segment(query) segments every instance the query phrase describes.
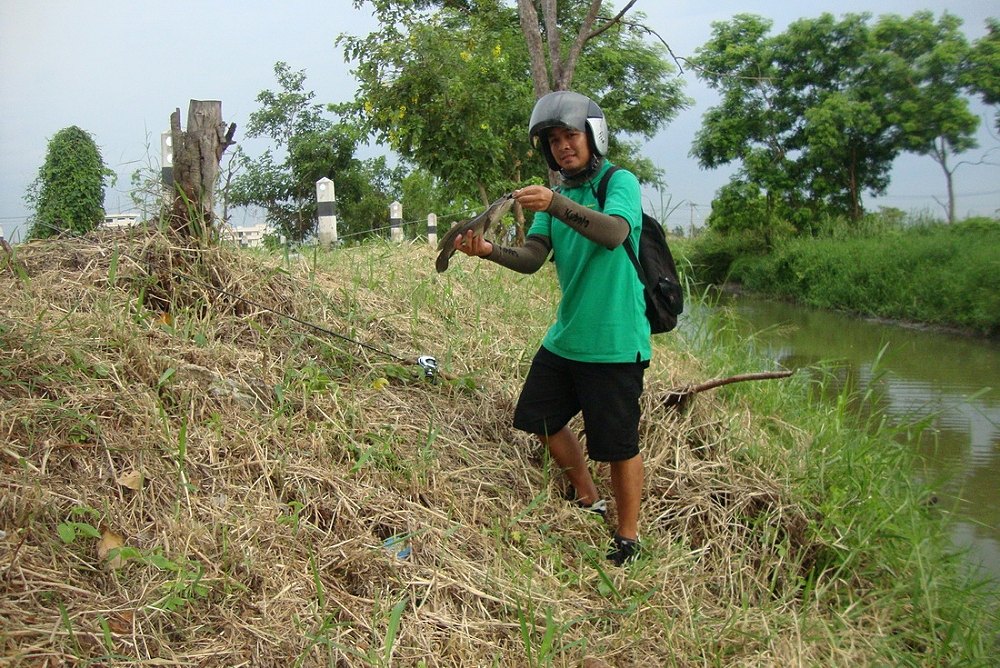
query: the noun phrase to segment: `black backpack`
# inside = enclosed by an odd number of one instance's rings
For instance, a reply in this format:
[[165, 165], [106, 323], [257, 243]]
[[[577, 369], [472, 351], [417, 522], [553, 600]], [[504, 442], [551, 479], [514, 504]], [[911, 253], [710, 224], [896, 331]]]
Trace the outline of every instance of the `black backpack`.
[[[630, 237], [626, 238], [624, 245], [644, 287], [646, 306], [646, 316], [650, 323], [652, 334], [668, 332], [677, 326], [677, 317], [683, 312], [683, 291], [679, 281], [675, 264], [662, 228], [656, 220], [643, 212], [638, 258], [634, 249]], [[599, 206], [603, 210], [610, 178], [619, 167], [611, 166], [600, 181], [596, 195]]]

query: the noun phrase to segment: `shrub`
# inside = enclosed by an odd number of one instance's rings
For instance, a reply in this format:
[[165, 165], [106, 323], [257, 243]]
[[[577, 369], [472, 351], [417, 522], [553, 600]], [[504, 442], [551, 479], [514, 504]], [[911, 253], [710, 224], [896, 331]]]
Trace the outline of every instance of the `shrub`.
[[749, 232], [731, 235], [724, 235], [710, 231], [698, 238], [696, 242], [686, 247], [686, 259], [691, 268], [694, 280], [706, 284], [721, 284], [729, 280], [733, 263], [738, 258], [764, 253], [766, 248], [764, 238]]
[[82, 235], [100, 224], [105, 214], [103, 206], [106, 182], [114, 179], [114, 173], [105, 167], [98, 148], [90, 134], [75, 125], [59, 131], [49, 142], [45, 161], [23, 199], [34, 209], [29, 237], [46, 238], [67, 230]]
[[[1000, 245], [1000, 222], [989, 219], [973, 219], [957, 225], [934, 224], [902, 229], [893, 229], [852, 238], [799, 239], [787, 241], [767, 255], [749, 252], [737, 255], [738, 245], [719, 242], [705, 244], [707, 248], [726, 247], [733, 253], [726, 258], [731, 264], [728, 277], [755, 292], [789, 298], [817, 307], [847, 310], [870, 315], [966, 328], [988, 335], [1000, 333], [1000, 258], [995, 251]], [[704, 252], [699, 248], [691, 251], [695, 257]]]

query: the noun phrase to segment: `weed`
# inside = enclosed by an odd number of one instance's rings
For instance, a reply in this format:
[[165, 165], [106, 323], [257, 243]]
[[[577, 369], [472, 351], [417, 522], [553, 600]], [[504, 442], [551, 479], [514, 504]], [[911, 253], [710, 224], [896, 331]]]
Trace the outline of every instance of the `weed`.
[[117, 560], [123, 563], [130, 562], [173, 574], [173, 579], [160, 585], [158, 598], [147, 606], [149, 609], [173, 612], [185, 607], [190, 601], [207, 598], [210, 589], [203, 583], [204, 569], [200, 562], [184, 556], [173, 558], [166, 557], [160, 549], [145, 551], [129, 546], [124, 546], [109, 550], [108, 561]]
[[301, 502], [293, 500], [288, 503], [289, 513], [278, 517], [276, 521], [280, 524], [291, 526], [293, 530], [293, 533], [298, 533], [301, 519], [301, 513], [305, 506]]
[[381, 644], [382, 652], [376, 665], [386, 668], [389, 668], [392, 664], [392, 656], [400, 627], [402, 615], [408, 604], [408, 599], [404, 597], [397, 602], [390, 611], [387, 621], [385, 635]]
[[[101, 535], [100, 531], [88, 521], [81, 521], [77, 519], [73, 519], [62, 522], [57, 525], [57, 532], [60, 539], [67, 545], [73, 544], [78, 537], [99, 539]], [[99, 511], [93, 508], [85, 506], [76, 506], [70, 512], [70, 516], [74, 518], [89, 518], [95, 521], [99, 521], [101, 516]]]

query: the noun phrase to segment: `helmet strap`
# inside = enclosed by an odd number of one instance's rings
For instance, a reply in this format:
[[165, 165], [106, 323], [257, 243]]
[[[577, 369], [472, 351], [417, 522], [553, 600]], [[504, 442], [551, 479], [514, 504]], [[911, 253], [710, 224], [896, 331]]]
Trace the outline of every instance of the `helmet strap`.
[[559, 172], [564, 186], [570, 188], [578, 187], [590, 180], [599, 172], [605, 158], [594, 153], [591, 157], [589, 164], [582, 170], [573, 174], [567, 174], [564, 169]]

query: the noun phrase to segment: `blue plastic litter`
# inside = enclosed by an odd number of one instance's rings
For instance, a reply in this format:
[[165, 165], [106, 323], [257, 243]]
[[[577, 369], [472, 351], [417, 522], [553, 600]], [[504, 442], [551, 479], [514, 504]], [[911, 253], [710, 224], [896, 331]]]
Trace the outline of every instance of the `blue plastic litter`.
[[392, 555], [398, 560], [406, 560], [412, 555], [412, 548], [403, 536], [391, 536], [384, 541], [382, 547], [388, 554]]

